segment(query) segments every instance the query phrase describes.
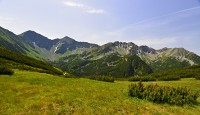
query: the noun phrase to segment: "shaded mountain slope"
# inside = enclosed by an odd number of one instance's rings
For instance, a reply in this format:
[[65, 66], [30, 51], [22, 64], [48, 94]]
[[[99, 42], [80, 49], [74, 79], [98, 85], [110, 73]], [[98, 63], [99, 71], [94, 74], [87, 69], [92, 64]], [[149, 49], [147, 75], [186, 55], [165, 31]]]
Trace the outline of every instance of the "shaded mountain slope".
[[37, 60], [33, 58], [16, 53], [8, 50], [1, 47], [0, 48], [0, 62], [1, 66], [8, 67], [14, 69], [21, 69], [25, 70], [36, 71], [44, 73], [48, 73], [58, 75], [63, 75], [63, 73], [60, 69], [56, 68], [53, 66], [42, 61]]
[[40, 47], [41, 48], [45, 48], [46, 50], [50, 50], [52, 46], [58, 42], [59, 41], [58, 39], [52, 40], [51, 40], [48, 38], [44, 36], [33, 31], [29, 30], [30, 31], [27, 31], [19, 35], [20, 36], [26, 41], [33, 44], [34, 45], [36, 45]]
[[28, 54], [26, 53], [30, 51], [29, 50], [30, 46], [29, 48], [28, 44], [24, 43], [26, 41], [23, 41], [23, 39], [13, 33], [8, 30], [4, 29], [5, 28], [0, 27], [0, 46], [4, 47], [13, 51], [23, 54]]

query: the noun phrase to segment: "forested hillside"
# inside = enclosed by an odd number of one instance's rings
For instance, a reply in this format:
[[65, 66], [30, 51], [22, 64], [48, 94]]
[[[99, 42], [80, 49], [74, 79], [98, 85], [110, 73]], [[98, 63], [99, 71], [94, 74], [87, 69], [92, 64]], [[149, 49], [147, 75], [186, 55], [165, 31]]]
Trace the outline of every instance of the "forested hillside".
[[141, 76], [142, 75], [146, 75], [153, 72], [151, 68], [143, 61], [137, 56], [135, 55], [130, 55], [124, 56], [122, 57], [116, 54], [112, 54], [104, 57], [98, 60], [88, 60], [83, 58], [79, 55], [72, 55], [68, 57], [62, 58], [58, 63], [57, 61], [58, 66], [65, 70], [74, 74], [74, 75], [81, 76], [100, 75], [107, 75], [115, 77], [125, 77], [137, 75]]
[[33, 58], [16, 53], [8, 50], [4, 48], [0, 47], [0, 64], [1, 64], [0, 66], [2, 66], [14, 69], [20, 69], [34, 71], [42, 72], [47, 73], [58, 75], [62, 75], [63, 73], [60, 69], [56, 68], [53, 66], [42, 61], [37, 60]]

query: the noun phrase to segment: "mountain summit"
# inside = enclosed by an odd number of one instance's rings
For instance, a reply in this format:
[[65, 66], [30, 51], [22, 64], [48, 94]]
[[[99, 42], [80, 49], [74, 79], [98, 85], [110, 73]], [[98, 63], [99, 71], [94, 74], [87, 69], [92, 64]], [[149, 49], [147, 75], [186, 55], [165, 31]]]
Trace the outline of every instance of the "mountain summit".
[[51, 49], [54, 53], [59, 54], [64, 54], [67, 50], [72, 51], [78, 48], [88, 48], [97, 47], [99, 46], [95, 44], [91, 44], [86, 42], [78, 42], [71, 38], [67, 36], [63, 38], [59, 39], [56, 39], [52, 40], [40, 34], [33, 31], [27, 31], [19, 35], [20, 36], [25, 40], [30, 43], [31, 43], [35, 46], [36, 45], [41, 48], [45, 48], [45, 49], [50, 51]]
[[53, 45], [57, 42], [59, 41], [57, 39], [53, 40], [51, 40], [48, 38], [40, 34], [30, 30], [28, 31], [27, 31], [19, 35], [20, 36], [25, 40], [28, 42], [32, 43], [34, 46], [36, 45], [40, 47], [41, 48], [45, 48], [46, 50], [50, 50]]

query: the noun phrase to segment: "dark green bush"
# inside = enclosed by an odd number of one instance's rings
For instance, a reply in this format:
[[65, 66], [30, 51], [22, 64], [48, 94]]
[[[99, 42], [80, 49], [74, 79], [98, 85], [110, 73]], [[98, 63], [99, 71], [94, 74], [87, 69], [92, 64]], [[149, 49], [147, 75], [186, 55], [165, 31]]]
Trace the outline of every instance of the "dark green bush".
[[129, 81], [156, 81], [155, 77], [149, 76], [136, 76], [129, 78]]
[[180, 80], [180, 77], [176, 75], [166, 75], [168, 76], [163, 76], [156, 79], [159, 81], [171, 81]]
[[7, 75], [13, 75], [14, 73], [14, 71], [6, 67], [0, 67], [0, 74]]
[[129, 81], [157, 81], [155, 80], [160, 81], [169, 81], [180, 80], [180, 77], [176, 75], [164, 75], [166, 74], [161, 75], [157, 74], [152, 74], [154, 75], [144, 76], [135, 76], [130, 78]]
[[197, 99], [199, 96], [199, 92], [194, 92], [196, 93], [191, 92], [191, 90], [185, 87], [186, 88], [177, 87], [177, 88], [166, 86], [158, 86], [157, 84], [153, 84], [145, 86], [144, 85], [142, 82], [138, 82], [140, 83], [134, 84], [129, 85], [129, 95], [133, 97], [136, 97], [140, 99], [144, 99], [157, 103], [167, 103], [173, 105], [181, 105], [181, 106], [185, 104], [192, 104], [197, 103]]
[[194, 74], [194, 78], [197, 78], [195, 79], [200, 80], [200, 74], [196, 74], [195, 76]]
[[111, 76], [90, 76], [89, 79], [101, 81], [110, 82], [114, 82], [114, 78]]
[[180, 73], [179, 73], [181, 78], [193, 78], [194, 77], [196, 73], [194, 72], [182, 72]]

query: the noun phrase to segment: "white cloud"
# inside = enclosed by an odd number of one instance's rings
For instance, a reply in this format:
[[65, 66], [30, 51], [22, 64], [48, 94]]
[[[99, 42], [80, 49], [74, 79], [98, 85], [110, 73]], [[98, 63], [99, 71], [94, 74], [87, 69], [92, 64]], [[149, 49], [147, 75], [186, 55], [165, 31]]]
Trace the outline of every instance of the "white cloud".
[[85, 6], [85, 5], [73, 2], [69, 1], [65, 1], [64, 3], [66, 6], [75, 7], [84, 8]]
[[94, 8], [80, 3], [69, 1], [65, 1], [64, 4], [65, 5], [69, 7], [75, 7], [81, 9], [85, 12], [92, 14], [101, 14], [105, 13], [105, 10], [101, 9]]
[[102, 9], [90, 9], [86, 11], [87, 13], [96, 14], [101, 14], [106, 12]]

